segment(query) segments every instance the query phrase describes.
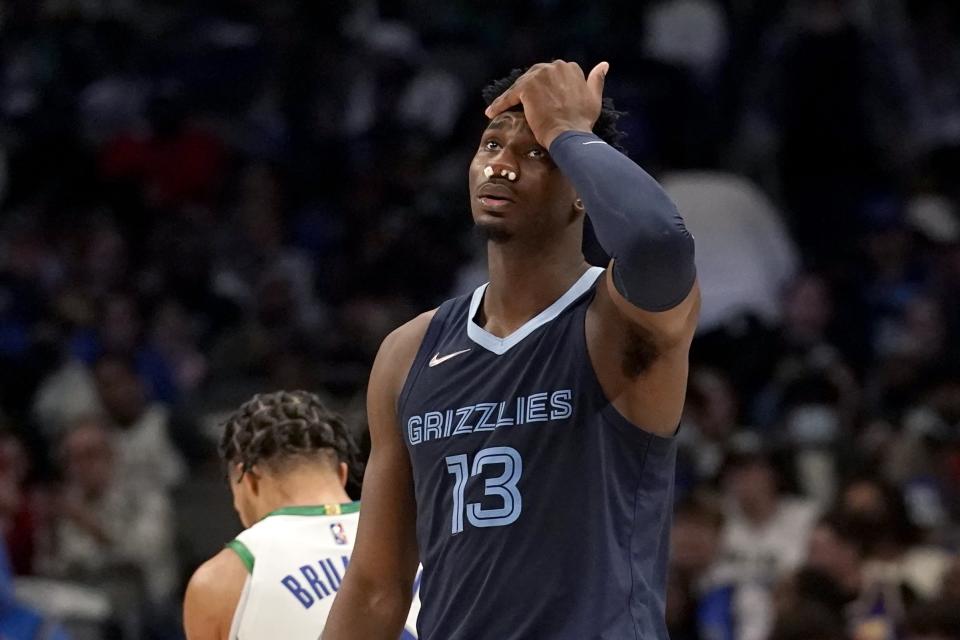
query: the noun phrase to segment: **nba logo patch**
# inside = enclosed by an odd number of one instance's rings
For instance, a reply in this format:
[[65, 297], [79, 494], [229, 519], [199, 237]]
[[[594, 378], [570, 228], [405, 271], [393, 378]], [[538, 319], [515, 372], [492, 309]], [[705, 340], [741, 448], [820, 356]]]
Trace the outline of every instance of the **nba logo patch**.
[[338, 523], [330, 524], [330, 529], [335, 541], [339, 545], [348, 545], [348, 539], [346, 533], [342, 524]]

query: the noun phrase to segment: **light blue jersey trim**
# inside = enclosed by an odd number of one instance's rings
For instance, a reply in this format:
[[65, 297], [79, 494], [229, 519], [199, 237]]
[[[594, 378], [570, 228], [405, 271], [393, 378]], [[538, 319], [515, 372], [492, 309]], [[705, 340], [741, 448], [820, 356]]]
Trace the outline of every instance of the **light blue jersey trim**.
[[478, 345], [498, 355], [505, 353], [537, 329], [558, 317], [565, 309], [583, 294], [586, 293], [605, 269], [601, 267], [591, 267], [556, 301], [536, 316], [528, 321], [515, 331], [504, 338], [500, 338], [490, 333], [475, 323], [474, 319], [482, 302], [485, 291], [489, 283], [483, 284], [474, 291], [471, 302], [467, 322], [467, 333], [469, 338]]

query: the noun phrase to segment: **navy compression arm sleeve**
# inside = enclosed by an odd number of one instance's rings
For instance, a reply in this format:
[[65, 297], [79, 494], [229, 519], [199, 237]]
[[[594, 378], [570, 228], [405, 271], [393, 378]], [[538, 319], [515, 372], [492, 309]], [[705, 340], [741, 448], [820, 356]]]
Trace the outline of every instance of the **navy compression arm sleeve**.
[[554, 162], [571, 182], [582, 200], [601, 246], [614, 259], [613, 280], [617, 289], [629, 302], [646, 311], [664, 311], [673, 308], [687, 297], [695, 281], [694, 242], [675, 206], [658, 183], [635, 163], [591, 133], [568, 131], [559, 135], [551, 144], [549, 152]]

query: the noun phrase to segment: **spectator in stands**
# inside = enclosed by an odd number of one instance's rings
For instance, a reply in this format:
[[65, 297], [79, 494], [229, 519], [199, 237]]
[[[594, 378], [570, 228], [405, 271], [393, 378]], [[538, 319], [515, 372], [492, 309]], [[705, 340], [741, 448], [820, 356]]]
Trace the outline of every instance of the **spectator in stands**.
[[150, 603], [162, 604], [172, 596], [177, 577], [173, 543], [172, 506], [160, 487], [127, 482], [121, 475], [111, 430], [98, 418], [85, 418], [74, 424], [64, 435], [57, 450], [64, 469], [64, 480], [48, 530], [44, 532], [43, 549], [37, 563], [41, 573], [50, 576], [110, 588], [111, 584], [128, 585], [131, 581], [145, 593]]
[[5, 547], [12, 555], [11, 569], [18, 575], [29, 573], [31, 569], [35, 550], [36, 529], [38, 525], [33, 496], [28, 492], [27, 479], [30, 469], [30, 460], [23, 442], [17, 435], [0, 424], [0, 539], [5, 543]]
[[148, 132], [130, 132], [119, 135], [103, 147], [98, 167], [103, 179], [120, 183], [124, 182], [134, 185], [147, 206], [159, 208], [176, 207], [187, 204], [209, 205], [216, 196], [225, 172], [227, 156], [222, 142], [213, 134], [191, 121], [189, 108], [182, 87], [170, 84], [160, 88], [149, 101], [146, 114], [150, 126]]
[[953, 640], [960, 637], [960, 608], [956, 601], [941, 599], [918, 605], [909, 613], [905, 629], [904, 640]]
[[951, 556], [938, 548], [922, 544], [918, 530], [910, 519], [903, 495], [897, 488], [879, 478], [868, 476], [852, 479], [840, 494], [840, 511], [849, 521], [863, 549], [864, 557], [863, 573], [866, 586], [880, 584], [909, 593], [910, 597], [929, 598], [935, 595], [949, 566]]
[[797, 497], [791, 497], [781, 490], [780, 482], [769, 453], [764, 450], [756, 439], [742, 438], [738, 448], [731, 451], [723, 475], [725, 506], [725, 521], [721, 538], [721, 555], [717, 571], [718, 580], [736, 587], [733, 606], [737, 627], [736, 637], [742, 640], [761, 640], [769, 633], [773, 620], [773, 591], [776, 584], [801, 564], [805, 555], [807, 541], [818, 514], [813, 502]]
[[943, 577], [941, 585], [940, 596], [945, 599], [954, 603], [960, 606], [960, 556], [954, 556], [950, 565]]
[[847, 636], [842, 620], [837, 612], [817, 603], [801, 602], [793, 610], [786, 612], [776, 622], [767, 640], [846, 640]]
[[[669, 577], [668, 612], [672, 615], [671, 638], [732, 638], [736, 628], [734, 605], [735, 586], [721, 580], [717, 573], [723, 520], [723, 514], [714, 496], [701, 492], [685, 499], [677, 505], [671, 537], [671, 569]], [[671, 603], [671, 596], [677, 601]]]
[[722, 510], [714, 497], [708, 494], [702, 493], [690, 496], [677, 505], [674, 514], [674, 523], [671, 533], [671, 564], [677, 571], [686, 576], [701, 590], [710, 586], [719, 556], [721, 539], [724, 523]]
[[713, 482], [718, 478], [724, 458], [726, 443], [738, 427], [739, 401], [729, 379], [720, 371], [707, 367], [697, 367], [690, 375], [686, 402], [680, 430], [677, 435], [679, 451], [678, 474], [678, 484], [682, 490], [695, 489], [703, 482]]
[[9, 566], [6, 547], [0, 541], [0, 638], [7, 640], [69, 640], [62, 628], [54, 621], [46, 618], [38, 612], [17, 602], [13, 594], [12, 574]]
[[840, 514], [829, 514], [821, 519], [813, 529], [809, 542], [806, 567], [819, 572], [833, 580], [834, 585], [841, 595], [843, 603], [847, 604], [859, 597], [863, 584], [863, 550], [849, 521]]
[[161, 490], [172, 488], [183, 480], [186, 469], [182, 456], [173, 443], [169, 431], [169, 416], [167, 408], [162, 405], [148, 403], [143, 383], [132, 363], [121, 357], [105, 356], [96, 363], [94, 371], [101, 404], [116, 431], [116, 441], [118, 472], [125, 483], [149, 486]]
[[101, 302], [95, 329], [79, 333], [71, 342], [75, 355], [89, 366], [93, 366], [101, 357], [106, 356], [129, 359], [144, 383], [144, 390], [150, 400], [168, 403], [175, 401], [179, 391], [171, 365], [163, 355], [150, 340], [150, 336], [144, 325], [143, 313], [135, 296], [130, 293], [114, 293], [106, 296]]

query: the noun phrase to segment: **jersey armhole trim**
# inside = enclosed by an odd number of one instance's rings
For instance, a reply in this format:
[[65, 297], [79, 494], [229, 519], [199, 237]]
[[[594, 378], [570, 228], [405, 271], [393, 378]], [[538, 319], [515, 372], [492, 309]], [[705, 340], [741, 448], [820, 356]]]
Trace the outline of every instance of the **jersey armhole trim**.
[[252, 574], [255, 562], [254, 556], [245, 544], [238, 539], [234, 539], [226, 544], [225, 547], [230, 549], [236, 553], [245, 566], [249, 574]]
[[430, 352], [437, 342], [442, 330], [450, 309], [459, 300], [455, 298], [446, 301], [438, 307], [425, 332], [409, 370], [396, 403], [396, 415], [399, 422], [411, 390], [424, 367]]

